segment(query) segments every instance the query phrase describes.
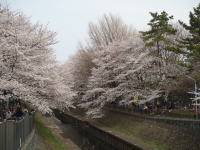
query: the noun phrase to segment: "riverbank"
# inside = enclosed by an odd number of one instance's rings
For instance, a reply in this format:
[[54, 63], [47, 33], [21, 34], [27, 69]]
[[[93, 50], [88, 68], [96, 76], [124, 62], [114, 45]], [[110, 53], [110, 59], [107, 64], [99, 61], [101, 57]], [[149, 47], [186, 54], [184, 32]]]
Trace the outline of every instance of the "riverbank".
[[111, 133], [121, 137], [135, 144], [140, 146], [145, 149], [152, 150], [176, 150], [178, 149], [183, 150], [187, 150], [189, 149], [194, 150], [198, 150], [200, 149], [200, 145], [198, 141], [200, 140], [200, 136], [197, 131], [193, 131], [188, 129], [185, 129], [162, 123], [155, 122], [138, 118], [133, 117], [121, 114], [110, 112], [109, 111], [104, 118], [96, 120], [97, 121], [92, 121], [92, 123], [104, 130], [111, 132]]

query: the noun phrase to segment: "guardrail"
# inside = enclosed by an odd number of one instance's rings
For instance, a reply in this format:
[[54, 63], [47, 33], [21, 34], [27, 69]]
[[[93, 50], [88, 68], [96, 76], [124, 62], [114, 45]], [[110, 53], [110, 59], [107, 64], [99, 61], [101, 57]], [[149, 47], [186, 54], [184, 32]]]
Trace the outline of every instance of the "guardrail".
[[0, 123], [0, 150], [20, 150], [23, 145], [26, 139], [32, 131], [34, 127], [34, 113], [32, 114], [25, 114], [25, 115], [22, 119], [18, 120], [8, 120], [1, 122]]
[[185, 128], [196, 129], [194, 130], [199, 129], [200, 129], [200, 120], [191, 119], [183, 118], [166, 117], [162, 116], [149, 116], [144, 114], [140, 114], [133, 111], [118, 109], [109, 108], [105, 109], [108, 111], [115, 112], [135, 117], [141, 118], [147, 120], [161, 122], [169, 124], [180, 127]]
[[71, 115], [61, 112], [58, 110], [54, 110], [55, 116], [59, 119], [64, 123], [68, 123], [75, 127], [76, 129], [80, 131], [81, 134], [87, 138], [95, 145], [96, 145], [95, 149], [98, 150], [103, 150], [101, 149], [108, 150], [143, 150], [143, 149], [136, 145], [119, 137], [101, 129], [86, 121], [80, 119]]

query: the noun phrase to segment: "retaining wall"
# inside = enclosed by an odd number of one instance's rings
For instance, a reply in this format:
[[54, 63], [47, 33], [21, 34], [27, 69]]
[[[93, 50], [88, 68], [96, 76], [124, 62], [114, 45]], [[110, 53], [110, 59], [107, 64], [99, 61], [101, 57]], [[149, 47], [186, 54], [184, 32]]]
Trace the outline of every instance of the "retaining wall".
[[61, 120], [64, 123], [68, 123], [75, 127], [78, 130], [93, 143], [96, 145], [95, 150], [103, 150], [101, 149], [108, 150], [144, 150], [138, 146], [131, 143], [121, 138], [103, 130], [93, 125], [86, 121], [84, 121], [71, 115], [61, 112], [58, 110], [54, 110], [54, 112], [57, 118]]

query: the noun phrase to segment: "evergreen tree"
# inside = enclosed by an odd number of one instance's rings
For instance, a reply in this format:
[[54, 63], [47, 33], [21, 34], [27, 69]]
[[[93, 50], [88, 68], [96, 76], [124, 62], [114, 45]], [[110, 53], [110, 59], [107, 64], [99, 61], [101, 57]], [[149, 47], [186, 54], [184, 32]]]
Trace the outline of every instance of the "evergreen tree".
[[150, 26], [150, 30], [149, 30], [145, 32], [141, 32], [142, 34], [143, 39], [145, 42], [147, 47], [155, 47], [155, 49], [158, 57], [159, 55], [161, 58], [166, 51], [166, 50], [170, 51], [174, 50], [172, 48], [172, 43], [169, 37], [172, 35], [175, 35], [177, 31], [173, 27], [169, 22], [169, 21], [173, 19], [173, 16], [169, 16], [165, 11], [162, 11], [160, 14], [156, 12], [156, 13], [149, 12], [151, 13], [149, 14], [153, 17], [152, 18], [148, 24]]
[[179, 21], [182, 26], [188, 31], [189, 31], [190, 35], [186, 38], [185, 38], [180, 42], [181, 44], [181, 48], [186, 48], [186, 53], [187, 51], [190, 60], [195, 61], [200, 61], [200, 3], [196, 8], [192, 9], [194, 10], [194, 12], [190, 12], [189, 17], [189, 25], [186, 24], [181, 21]]

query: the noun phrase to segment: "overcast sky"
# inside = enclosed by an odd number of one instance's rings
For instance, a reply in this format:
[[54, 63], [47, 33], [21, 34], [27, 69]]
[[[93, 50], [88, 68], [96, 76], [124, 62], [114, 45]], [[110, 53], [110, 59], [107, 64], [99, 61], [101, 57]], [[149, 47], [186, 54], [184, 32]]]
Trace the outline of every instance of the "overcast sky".
[[149, 11], [159, 11], [166, 10], [170, 15], [174, 15], [175, 21], [179, 19], [183, 21], [188, 22], [188, 14], [200, 1], [198, 0], [7, 0], [9, 5], [11, 9], [16, 10], [22, 11], [25, 15], [29, 16], [32, 22], [39, 22], [44, 24], [48, 24], [49, 28], [54, 31], [58, 32], [57, 39], [59, 41], [55, 46], [55, 50], [58, 61], [63, 62], [71, 55], [75, 53], [77, 49], [78, 42], [83, 41], [87, 37], [88, 25], [89, 22], [94, 22], [105, 13], [110, 13], [118, 15], [128, 24], [133, 25], [137, 30], [142, 30], [147, 28], [147, 24], [150, 18]]

